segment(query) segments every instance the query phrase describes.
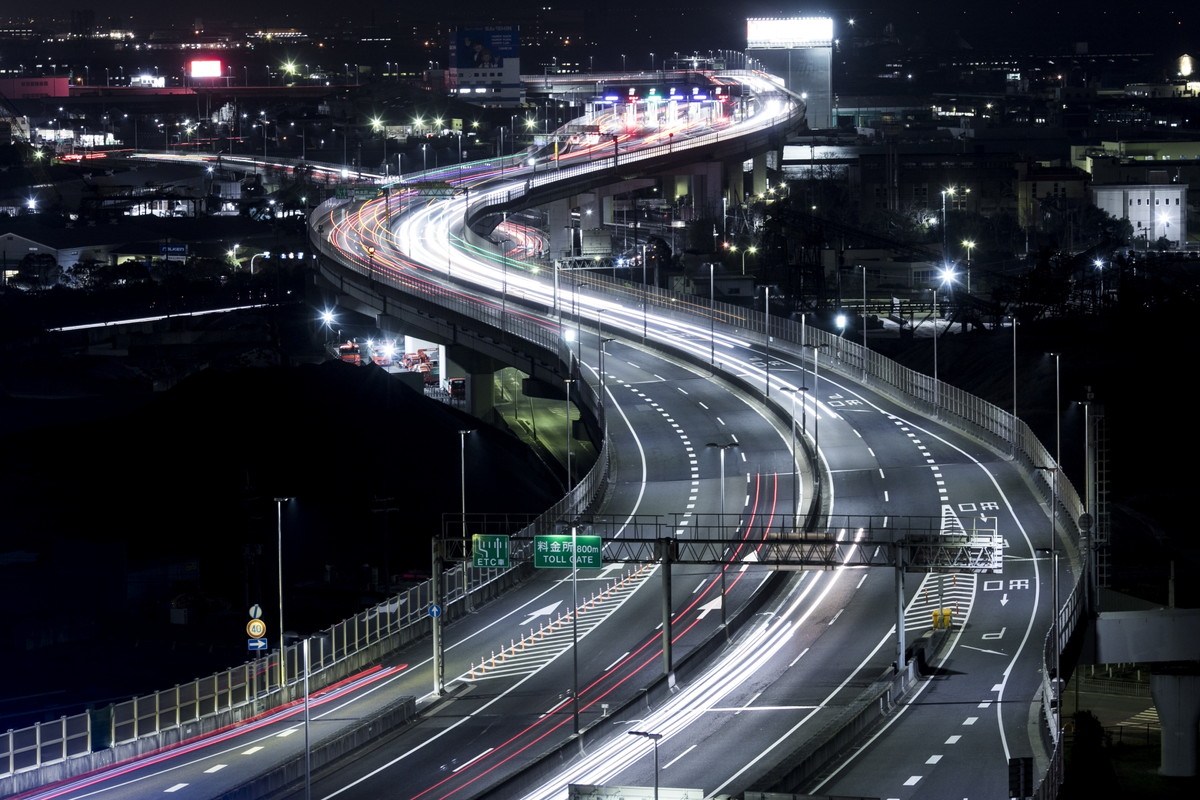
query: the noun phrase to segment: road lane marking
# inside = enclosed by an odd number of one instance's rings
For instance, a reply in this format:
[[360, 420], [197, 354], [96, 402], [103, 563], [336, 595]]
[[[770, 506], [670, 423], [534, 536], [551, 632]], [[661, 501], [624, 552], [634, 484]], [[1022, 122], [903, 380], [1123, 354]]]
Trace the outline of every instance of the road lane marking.
[[684, 757], [694, 749], [698, 746], [693, 744], [682, 752], [677, 757], [666, 763], [663, 767], [664, 770], [668, 768], [675, 763]]
[[468, 767], [490, 753], [493, 752], [494, 748], [489, 748], [453, 770], [453, 774]]

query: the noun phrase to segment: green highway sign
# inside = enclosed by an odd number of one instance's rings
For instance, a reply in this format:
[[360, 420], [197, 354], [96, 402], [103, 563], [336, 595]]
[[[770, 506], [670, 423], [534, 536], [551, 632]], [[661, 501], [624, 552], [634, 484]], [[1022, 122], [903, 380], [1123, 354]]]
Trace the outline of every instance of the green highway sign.
[[[572, 568], [572, 535], [534, 535], [534, 567], [539, 568]], [[599, 569], [602, 565], [602, 556], [601, 537], [594, 535], [580, 535], [575, 537], [577, 549], [578, 562], [577, 566], [581, 569]]]
[[505, 535], [488, 535], [474, 534], [472, 538], [472, 566], [484, 568], [506, 568], [510, 566], [509, 553], [509, 537]]
[[347, 185], [349, 186], [338, 186], [335, 190], [335, 195], [337, 199], [370, 200], [376, 198], [379, 194], [379, 187], [375, 186]]

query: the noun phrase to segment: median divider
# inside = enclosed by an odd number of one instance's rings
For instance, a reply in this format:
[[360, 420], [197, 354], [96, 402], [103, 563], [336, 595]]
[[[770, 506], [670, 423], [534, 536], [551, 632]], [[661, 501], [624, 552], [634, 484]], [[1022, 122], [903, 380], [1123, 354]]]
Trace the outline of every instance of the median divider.
[[[365, 746], [376, 743], [383, 737], [413, 722], [417, 716], [415, 698], [410, 696], [398, 699], [379, 712], [322, 740], [311, 747], [309, 767], [314, 775]], [[214, 800], [258, 800], [304, 785], [307, 755], [301, 753], [266, 772], [236, 787], [214, 797]]]

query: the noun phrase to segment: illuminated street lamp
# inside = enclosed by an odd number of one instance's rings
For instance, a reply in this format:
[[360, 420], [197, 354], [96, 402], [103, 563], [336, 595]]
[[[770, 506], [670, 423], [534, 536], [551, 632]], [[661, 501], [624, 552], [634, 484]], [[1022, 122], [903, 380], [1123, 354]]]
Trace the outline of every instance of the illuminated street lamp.
[[757, 253], [757, 246], [750, 246], [743, 252], [742, 257], [742, 273], [745, 274], [745, 257], [747, 252], [752, 255]]
[[[932, 287], [933, 305], [933, 315], [934, 359], [934, 400], [935, 414], [939, 412], [940, 401], [940, 395], [938, 349], [939, 332], [937, 322], [938, 311], [937, 300], [937, 286]], [[954, 283], [956, 275], [951, 269], [942, 270], [941, 277], [943, 286]]]
[[962, 245], [966, 250], [967, 255], [966, 264], [966, 279], [965, 284], [967, 293], [971, 294], [971, 261], [972, 251], [976, 244], [973, 240], [963, 240]]
[[254, 260], [260, 257], [270, 258], [272, 254], [268, 251], [263, 251], [252, 256], [250, 263], [250, 274], [254, 275]]
[[959, 189], [956, 187], [949, 187], [941, 191], [942, 209], [942, 244], [943, 260], [944, 264], [948, 262], [948, 235], [947, 212], [947, 197], [952, 198], [961, 191], [964, 194], [969, 194], [970, 188]]

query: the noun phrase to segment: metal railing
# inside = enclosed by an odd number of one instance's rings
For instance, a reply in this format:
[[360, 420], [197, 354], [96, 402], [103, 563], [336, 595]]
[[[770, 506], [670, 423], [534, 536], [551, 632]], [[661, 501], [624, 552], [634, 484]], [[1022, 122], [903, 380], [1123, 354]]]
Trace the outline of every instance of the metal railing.
[[[673, 318], [766, 345], [769, 339], [772, 351], [817, 360], [824, 370], [863, 380], [888, 397], [976, 435], [1025, 464], [1048, 505], [1052, 498], [1051, 474], [1035, 468], [1055, 465], [1051, 454], [1022, 421], [990, 403], [896, 363], [843, 338], [799, 322], [720, 302], [709, 305], [706, 299], [591, 274], [589, 285], [652, 306], [656, 319]], [[257, 659], [223, 673], [113, 706], [107, 744], [129, 743], [199, 719], [248, 708], [265, 710], [290, 700], [289, 690], [299, 679], [301, 643], [288, 645], [288, 672], [281, 688], [275, 658]], [[318, 689], [382, 656], [386, 649], [417, 637], [430, 625], [427, 610], [432, 598], [431, 580], [332, 626], [310, 638], [310, 653], [315, 653], [310, 680]], [[90, 754], [93, 743], [92, 714], [84, 713], [0, 735], [0, 778]], [[1080, 620], [1084, 553], [1075, 524], [1084, 508], [1075, 488], [1059, 473], [1054, 524], [1075, 579], [1057, 613], [1058, 624], [1045, 634], [1044, 676]], [[462, 295], [445, 290], [424, 297], [456, 313], [469, 315], [561, 356], [560, 336], [543, 325], [475, 303]], [[557, 522], [580, 514], [600, 495], [608, 479], [609, 449], [605, 441], [593, 469], [565, 496], [523, 531], [523, 535], [553, 531]], [[498, 190], [472, 199], [472, 214], [492, 205], [517, 201], [535, 187], [615, 166], [614, 162], [658, 157], [686, 145], [682, 142], [590, 163], [530, 176], [524, 189]], [[443, 597], [449, 619], [468, 596], [517, 577], [518, 570], [484, 570], [459, 565], [445, 573]], [[1037, 794], [1050, 798], [1061, 777], [1061, 738], [1053, 728], [1057, 714], [1047, 676], [1041, 695], [1050, 765]], [[328, 201], [311, 218], [311, 238], [326, 256], [365, 271], [367, 264], [334, 248], [316, 226], [348, 201]], [[705, 137], [687, 140], [686, 146], [703, 146]], [[401, 282], [375, 276], [403, 291]], [[588, 385], [594, 408], [596, 392]], [[722, 132], [709, 134], [715, 142]]]

